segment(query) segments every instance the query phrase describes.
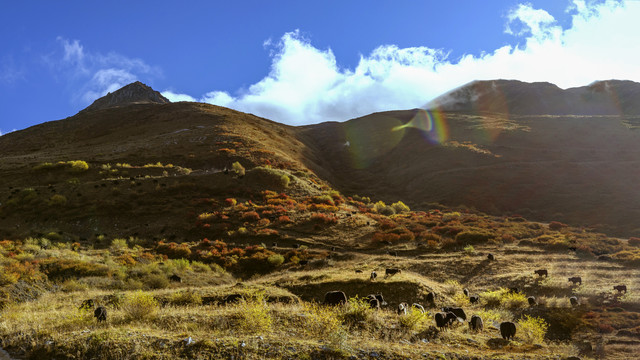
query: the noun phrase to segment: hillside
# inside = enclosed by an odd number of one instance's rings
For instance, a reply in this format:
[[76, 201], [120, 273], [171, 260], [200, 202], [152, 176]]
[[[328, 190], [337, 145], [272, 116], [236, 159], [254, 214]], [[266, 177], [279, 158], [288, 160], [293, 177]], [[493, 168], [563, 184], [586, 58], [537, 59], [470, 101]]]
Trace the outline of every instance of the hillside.
[[[639, 238], [620, 239], [594, 230], [591, 218], [618, 230], [630, 225], [635, 212], [632, 185], [636, 133], [627, 116], [522, 116], [414, 110], [379, 113], [345, 122], [293, 127], [228, 109], [199, 103], [130, 103], [127, 96], [103, 108], [0, 136], [0, 327], [1, 347], [17, 358], [97, 359], [286, 358], [336, 359], [497, 358], [549, 359], [577, 357], [623, 359], [640, 350]], [[436, 328], [435, 315], [445, 306], [457, 306], [484, 319], [484, 330], [473, 332], [461, 318], [448, 328]], [[349, 299], [344, 306], [323, 306], [325, 292], [342, 290]], [[499, 325], [509, 320], [518, 326], [514, 340], [502, 339]], [[368, 294], [382, 293], [388, 304], [378, 308], [363, 300]], [[402, 302], [423, 304], [427, 311], [396, 312]], [[98, 322], [92, 311], [102, 305], [107, 312], [106, 322]], [[575, 219], [575, 226], [549, 220]], [[548, 276], [535, 275], [537, 269], [547, 270]], [[400, 269], [395, 275], [386, 275], [386, 269]], [[625, 292], [611, 288], [625, 284]], [[580, 283], [567, 279], [579, 275]]]

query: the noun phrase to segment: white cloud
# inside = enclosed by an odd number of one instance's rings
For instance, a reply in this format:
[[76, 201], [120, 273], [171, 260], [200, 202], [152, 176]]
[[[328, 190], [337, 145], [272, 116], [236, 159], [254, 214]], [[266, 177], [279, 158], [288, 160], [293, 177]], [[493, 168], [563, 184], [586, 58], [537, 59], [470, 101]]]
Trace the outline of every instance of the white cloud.
[[197, 101], [197, 100], [189, 95], [185, 94], [176, 93], [171, 91], [165, 91], [161, 93], [161, 94], [172, 102], [187, 101], [193, 102]]
[[49, 55], [44, 60], [58, 73], [62, 74], [63, 78], [71, 84], [73, 88], [79, 89], [74, 95], [74, 101], [85, 107], [96, 99], [137, 80], [141, 80], [141, 77], [152, 78], [160, 75], [160, 70], [147, 64], [141, 59], [130, 58], [113, 52], [105, 54], [94, 52], [87, 52], [78, 40], [69, 40], [58, 36], [57, 40], [61, 45], [63, 53], [59, 58]]
[[378, 111], [419, 107], [441, 94], [471, 81], [502, 78], [526, 81], [549, 81], [563, 88], [586, 85], [596, 80], [617, 78], [640, 81], [640, 47], [636, 46], [640, 27], [640, 2], [573, 0], [567, 11], [573, 17], [570, 27], [563, 29], [552, 15], [542, 9], [536, 9], [528, 4], [522, 4], [509, 11], [504, 31], [524, 40], [521, 45], [502, 47], [478, 56], [467, 55], [453, 61], [445, 51], [424, 47], [400, 48], [392, 45], [380, 46], [367, 56], [362, 56], [355, 69], [344, 69], [340, 67], [331, 49], [317, 49], [297, 31], [286, 33], [276, 45], [271, 39], [265, 42], [265, 47], [274, 46], [271, 70], [267, 76], [246, 90], [232, 94], [222, 91], [212, 91], [200, 97], [181, 94], [184, 99], [198, 98], [202, 101], [233, 108], [290, 124], [305, 124], [333, 120], [340, 121]]

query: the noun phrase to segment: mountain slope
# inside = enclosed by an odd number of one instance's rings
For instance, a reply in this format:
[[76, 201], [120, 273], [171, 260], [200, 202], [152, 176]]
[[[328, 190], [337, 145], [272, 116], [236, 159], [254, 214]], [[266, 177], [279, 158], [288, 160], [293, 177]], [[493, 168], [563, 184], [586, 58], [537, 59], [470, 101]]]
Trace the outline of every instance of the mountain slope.
[[475, 81], [452, 91], [437, 98], [429, 103], [425, 108], [438, 108], [443, 111], [481, 111], [508, 114], [527, 115], [619, 115], [623, 114], [640, 115], [640, 105], [637, 100], [640, 96], [640, 87], [637, 82], [613, 80], [595, 82], [587, 86], [572, 88], [564, 90], [550, 83], [527, 83], [511, 80], [494, 80], [492, 81]]

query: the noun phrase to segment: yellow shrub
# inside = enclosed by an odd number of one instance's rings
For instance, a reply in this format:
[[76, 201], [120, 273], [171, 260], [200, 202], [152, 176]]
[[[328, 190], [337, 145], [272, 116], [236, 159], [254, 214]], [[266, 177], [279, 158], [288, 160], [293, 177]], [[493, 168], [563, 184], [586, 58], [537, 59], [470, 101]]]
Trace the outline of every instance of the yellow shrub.
[[306, 334], [311, 338], [322, 338], [328, 340], [328, 345], [334, 349], [339, 350], [343, 348], [348, 338], [348, 334], [347, 330], [342, 324], [338, 316], [336, 308], [321, 305], [314, 303], [304, 303], [303, 307], [305, 323], [304, 329]]
[[158, 303], [151, 294], [142, 291], [138, 291], [128, 295], [122, 307], [123, 310], [128, 320], [140, 320], [153, 317], [157, 312], [159, 308], [159, 304]]
[[519, 337], [523, 339], [523, 342], [531, 344], [538, 343], [542, 343], [543, 341], [549, 326], [544, 319], [536, 317], [531, 317], [525, 314], [517, 323], [519, 329], [518, 332]]
[[415, 308], [411, 307], [406, 315], [399, 317], [399, 322], [403, 327], [413, 331], [420, 331], [432, 322], [432, 321], [427, 313], [423, 313]]
[[263, 295], [258, 295], [256, 298], [252, 298], [246, 301], [241, 301], [238, 306], [239, 310], [238, 315], [238, 326], [243, 332], [250, 333], [265, 333], [271, 331], [273, 320], [268, 306], [266, 303]]

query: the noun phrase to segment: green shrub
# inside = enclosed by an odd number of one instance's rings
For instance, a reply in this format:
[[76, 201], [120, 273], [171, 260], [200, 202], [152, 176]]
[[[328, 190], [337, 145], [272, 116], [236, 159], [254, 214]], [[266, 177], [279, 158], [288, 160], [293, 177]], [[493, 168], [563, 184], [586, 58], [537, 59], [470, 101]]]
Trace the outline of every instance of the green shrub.
[[270, 264], [274, 267], [277, 267], [283, 264], [285, 260], [284, 256], [283, 256], [279, 254], [276, 254], [269, 256], [267, 259]]
[[58, 194], [54, 194], [56, 195], [51, 196], [48, 202], [48, 205], [51, 206], [63, 206], [67, 203], [67, 199], [65, 196]]
[[272, 326], [273, 320], [269, 309], [264, 297], [264, 295], [258, 294], [256, 298], [251, 298], [246, 301], [241, 301], [238, 306], [239, 311], [238, 314], [238, 326], [241, 331], [252, 334], [259, 333], [265, 333], [270, 331]]
[[183, 306], [188, 305], [202, 305], [202, 298], [199, 294], [194, 291], [185, 290], [181, 291], [172, 294], [169, 298], [169, 303], [173, 305]]
[[528, 315], [524, 315], [524, 317], [517, 321], [518, 329], [519, 327], [518, 333], [519, 337], [524, 341], [522, 342], [529, 344], [542, 343], [549, 327], [549, 325], [544, 319], [536, 317], [531, 317]]
[[245, 168], [237, 161], [232, 164], [232, 169], [237, 175], [242, 177], [243, 176], [245, 175]]
[[467, 255], [471, 255], [475, 254], [475, 250], [473, 246], [474, 245], [469, 245], [465, 246], [463, 250], [464, 250]]
[[75, 160], [77, 161], [68, 161], [67, 163], [70, 167], [72, 172], [81, 172], [85, 171], [89, 169], [89, 164], [85, 161], [79, 160]]
[[151, 294], [141, 291], [137, 291], [128, 295], [122, 305], [122, 309], [125, 315], [128, 320], [141, 320], [153, 317], [157, 312], [159, 308], [159, 304], [158, 303]]
[[419, 331], [428, 325], [431, 321], [431, 320], [427, 313], [424, 313], [415, 308], [411, 307], [406, 315], [399, 318], [401, 326], [412, 331]]
[[395, 213], [399, 213], [397, 214], [408, 212], [410, 211], [410, 208], [401, 201], [399, 201], [397, 202], [392, 204], [391, 207], [394, 209]]
[[161, 289], [165, 288], [169, 285], [169, 281], [167, 277], [163, 274], [152, 274], [147, 277], [143, 279], [144, 284], [148, 287], [152, 289]]
[[109, 266], [87, 262], [80, 260], [68, 259], [48, 258], [50, 259], [45, 259], [40, 262], [40, 270], [47, 275], [50, 280], [57, 280], [74, 278], [96, 276], [106, 276], [109, 272]]
[[128, 248], [127, 241], [126, 239], [120, 238], [115, 238], [117, 239], [113, 239], [110, 246], [112, 250], [123, 250]]
[[511, 292], [507, 289], [503, 288], [499, 288], [498, 290], [490, 291], [486, 291], [480, 294], [480, 298], [486, 305], [488, 307], [494, 308], [505, 307], [510, 309], [523, 308], [528, 306], [528, 302], [527, 298], [524, 294], [520, 293], [515, 293]]
[[469, 231], [462, 231], [456, 235], [456, 242], [463, 244], [473, 244], [484, 243], [494, 238], [494, 234], [490, 232], [482, 230], [471, 230]]
[[349, 298], [349, 299], [340, 316], [343, 322], [344, 323], [351, 327], [358, 326], [363, 323], [372, 323], [373, 311], [370, 305], [367, 301], [356, 296], [357, 297]]

